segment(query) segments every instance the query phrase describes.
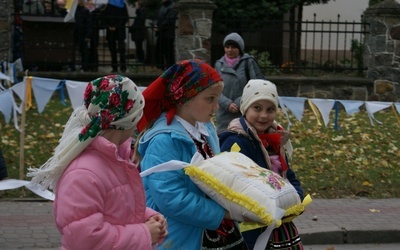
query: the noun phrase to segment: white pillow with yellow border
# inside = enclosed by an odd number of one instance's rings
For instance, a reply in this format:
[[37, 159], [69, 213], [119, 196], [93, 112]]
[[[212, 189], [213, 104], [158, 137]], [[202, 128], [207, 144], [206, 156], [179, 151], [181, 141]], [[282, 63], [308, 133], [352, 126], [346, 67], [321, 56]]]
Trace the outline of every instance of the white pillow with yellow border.
[[244, 217], [252, 221], [260, 223], [263, 225], [273, 225], [280, 226], [282, 217], [293, 219], [304, 211], [304, 207], [301, 202], [296, 190], [288, 181], [272, 171], [262, 168], [249, 158], [243, 154], [238, 152], [224, 152], [213, 157], [197, 163], [189, 165], [184, 168], [185, 173], [190, 176], [193, 182], [206, 194], [230, 212], [233, 219], [242, 222]]
[[190, 176], [192, 180], [203, 192], [230, 212], [232, 218], [240, 222], [247, 218], [247, 221], [254, 221], [240, 224], [241, 231], [245, 231], [264, 226], [269, 226], [278, 227], [281, 223], [290, 221], [303, 212], [306, 205], [311, 202], [311, 197], [306, 197], [301, 205], [296, 189], [285, 179], [270, 170], [262, 168], [244, 154], [235, 151], [233, 152], [224, 152], [206, 160], [203, 160], [200, 154], [194, 156], [191, 163], [174, 160], [155, 166], [140, 173], [142, 177], [158, 172], [184, 169], [185, 173]]

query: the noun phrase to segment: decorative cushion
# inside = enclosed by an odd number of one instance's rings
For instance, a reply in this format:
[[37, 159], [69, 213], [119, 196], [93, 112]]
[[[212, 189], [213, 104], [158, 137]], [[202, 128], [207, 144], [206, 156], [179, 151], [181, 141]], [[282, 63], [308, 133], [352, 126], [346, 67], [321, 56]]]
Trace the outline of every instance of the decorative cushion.
[[301, 203], [299, 196], [294, 188], [288, 181], [272, 171], [262, 168], [249, 158], [243, 154], [238, 152], [224, 152], [213, 157], [195, 164], [192, 164], [184, 168], [185, 172], [200, 189], [210, 197], [230, 212], [232, 219], [239, 221], [244, 221], [244, 218], [266, 225], [274, 225], [279, 226], [282, 221], [282, 217], [293, 219], [304, 211], [304, 207]]

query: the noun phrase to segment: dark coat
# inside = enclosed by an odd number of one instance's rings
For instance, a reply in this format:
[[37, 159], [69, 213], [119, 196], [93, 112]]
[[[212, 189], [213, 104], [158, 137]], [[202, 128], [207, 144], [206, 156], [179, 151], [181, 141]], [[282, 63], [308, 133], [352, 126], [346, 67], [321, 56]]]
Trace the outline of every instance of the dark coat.
[[162, 5], [159, 10], [157, 22], [157, 27], [158, 29], [157, 36], [163, 38], [167, 38], [174, 39], [175, 37], [175, 32], [177, 13], [175, 9], [174, 10], [173, 2], [171, 1], [164, 1]]
[[132, 41], [141, 42], [145, 40], [146, 38], [146, 29], [145, 25], [146, 19], [146, 9], [143, 7], [136, 9], [136, 16], [133, 24], [130, 26], [129, 31], [131, 35], [131, 39]]
[[115, 38], [124, 40], [126, 38], [126, 34], [125, 30], [127, 21], [128, 22], [129, 18], [128, 11], [126, 5], [126, 3], [123, 8], [122, 8], [109, 4], [108, 3], [102, 14], [102, 17], [104, 21], [105, 28], [107, 28], [107, 39], [110, 39], [110, 35], [109, 32], [108, 27], [115, 27], [117, 36]]
[[87, 38], [90, 39], [92, 34], [92, 23], [91, 14], [89, 10], [84, 6], [78, 5], [75, 14], [74, 18], [75, 18], [74, 34], [79, 40]]

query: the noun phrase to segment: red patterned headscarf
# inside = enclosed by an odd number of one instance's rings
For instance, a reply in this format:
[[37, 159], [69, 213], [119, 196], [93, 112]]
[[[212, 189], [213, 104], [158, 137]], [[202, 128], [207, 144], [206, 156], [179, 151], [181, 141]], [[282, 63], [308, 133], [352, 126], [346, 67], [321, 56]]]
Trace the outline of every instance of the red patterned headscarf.
[[143, 112], [143, 116], [138, 125], [138, 130], [141, 131], [145, 128], [148, 123], [158, 118], [162, 112], [167, 112], [167, 124], [170, 124], [176, 112], [176, 107], [189, 101], [199, 93], [214, 84], [223, 81], [220, 75], [211, 66], [204, 62], [196, 59], [191, 60], [184, 60], [172, 66], [153, 82], [142, 92], [146, 102]]

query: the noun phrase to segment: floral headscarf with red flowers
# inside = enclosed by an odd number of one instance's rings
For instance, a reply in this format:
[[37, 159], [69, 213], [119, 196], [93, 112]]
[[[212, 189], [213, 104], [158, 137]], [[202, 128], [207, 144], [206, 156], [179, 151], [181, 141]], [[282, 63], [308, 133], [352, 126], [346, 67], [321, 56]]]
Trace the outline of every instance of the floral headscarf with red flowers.
[[81, 106], [74, 110], [66, 125], [58, 146], [56, 148], [53, 156], [44, 164], [39, 169], [30, 168], [27, 176], [32, 177], [32, 183], [41, 183], [44, 189], [48, 188], [55, 189], [59, 179], [71, 161], [83, 151], [97, 136], [102, 134], [107, 129], [127, 130], [137, 125], [143, 113], [144, 103], [144, 98], [140, 91], [133, 81], [126, 77], [118, 75], [109, 75], [89, 82], [84, 93], [84, 105]]
[[[79, 140], [85, 140], [90, 137], [94, 137], [101, 131], [108, 129], [113, 129], [124, 130], [129, 129], [136, 125], [142, 115], [142, 110], [144, 106], [144, 99], [137, 87], [129, 78], [117, 75], [111, 75], [94, 80], [87, 85], [84, 95], [84, 102], [90, 121], [81, 132], [79, 135]], [[141, 107], [138, 109], [133, 107]]]
[[162, 112], [167, 112], [167, 123], [170, 124], [175, 114], [177, 106], [186, 103], [202, 91], [214, 84], [223, 81], [221, 77], [216, 70], [206, 63], [196, 59], [191, 60], [184, 60], [172, 66], [146, 88], [143, 93], [146, 103], [144, 110], [144, 114], [138, 125], [138, 130], [140, 131], [144, 129], [148, 123], [158, 118]]

